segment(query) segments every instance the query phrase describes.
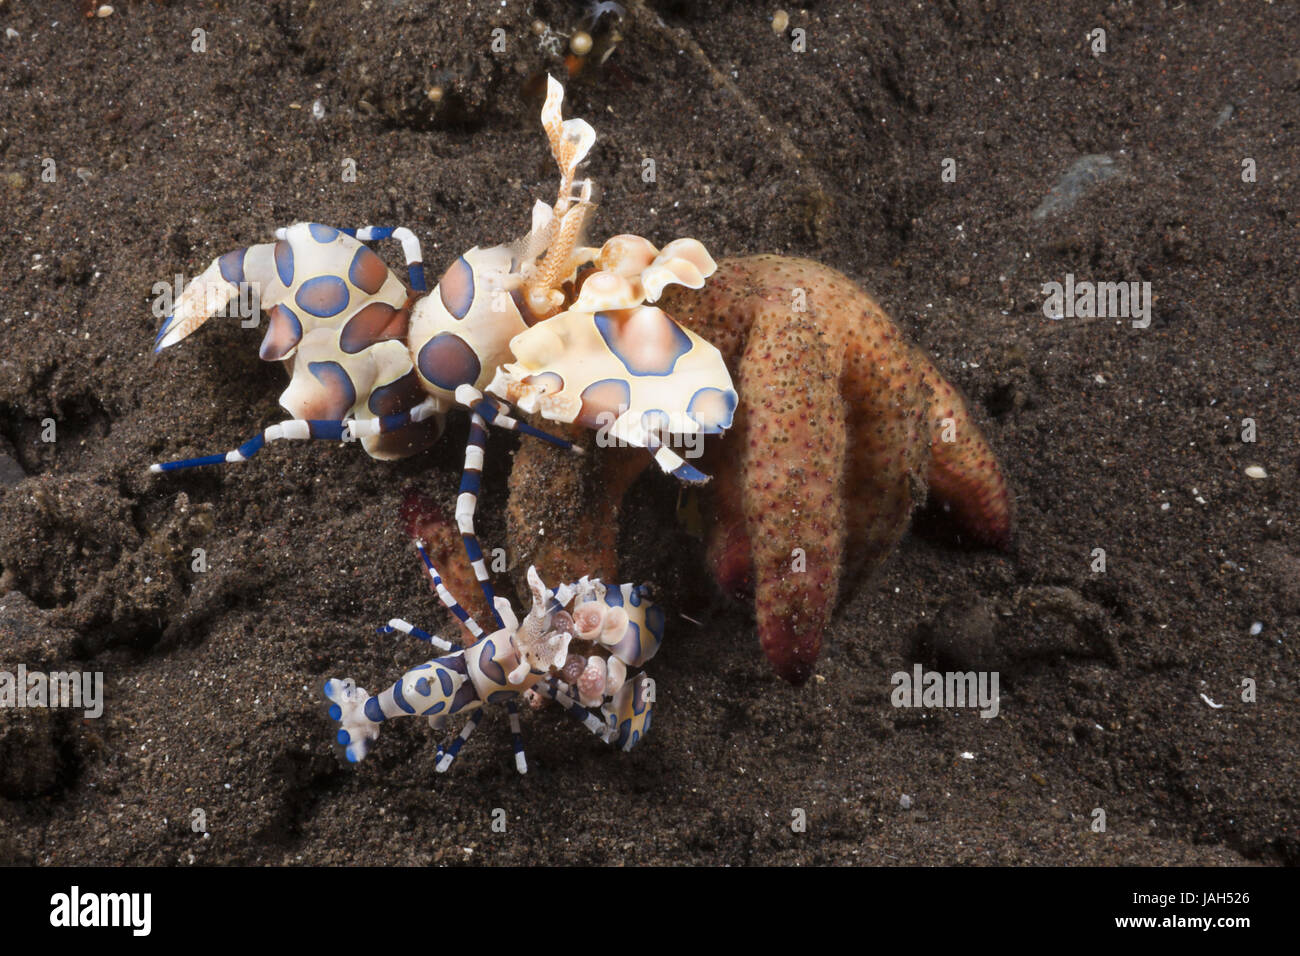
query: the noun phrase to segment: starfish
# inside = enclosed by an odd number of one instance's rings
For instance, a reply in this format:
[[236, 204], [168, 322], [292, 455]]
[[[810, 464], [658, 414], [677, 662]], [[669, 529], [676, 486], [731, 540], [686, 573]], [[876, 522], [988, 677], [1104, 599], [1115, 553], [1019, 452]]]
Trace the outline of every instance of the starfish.
[[[913, 510], [928, 494], [942, 503], [957, 526], [982, 544], [1005, 549], [1011, 541], [1010, 499], [992, 451], [958, 392], [919, 349], [909, 343], [876, 301], [840, 272], [808, 260], [774, 256], [724, 260], [701, 290], [673, 289], [659, 303], [674, 319], [719, 347], [741, 397], [733, 429], [706, 452], [704, 467], [715, 479], [705, 490], [708, 561], [722, 590], [753, 599], [760, 643], [778, 675], [797, 685], [810, 677], [847, 568], [866, 576], [884, 561], [908, 527]], [[577, 571], [614, 577], [619, 506], [644, 465], [644, 458], [611, 448], [580, 458], [558, 456], [536, 443], [523, 444], [513, 465], [508, 521], [516, 562], [541, 562], [558, 574]]]

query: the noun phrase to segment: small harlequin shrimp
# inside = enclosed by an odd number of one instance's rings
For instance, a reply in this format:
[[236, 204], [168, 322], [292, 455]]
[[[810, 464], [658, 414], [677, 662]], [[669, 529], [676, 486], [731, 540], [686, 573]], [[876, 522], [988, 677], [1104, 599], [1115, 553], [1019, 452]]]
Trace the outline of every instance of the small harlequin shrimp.
[[[450, 718], [463, 714], [469, 719], [447, 748], [437, 747], [435, 769], [445, 773], [482, 720], [485, 704], [504, 704], [508, 710], [518, 773], [528, 772], [517, 707], [519, 697], [526, 694], [554, 701], [599, 738], [626, 751], [632, 749], [651, 728], [655, 683], [642, 672], [628, 678], [628, 669], [642, 666], [654, 656], [662, 641], [665, 616], [643, 588], [627, 584], [614, 589], [587, 578], [551, 591], [532, 567], [527, 571], [533, 607], [521, 622], [506, 599], [495, 597], [492, 606], [498, 628], [487, 634], [448, 590], [422, 546], [418, 548], [441, 601], [468, 629], [475, 641], [461, 649], [398, 618], [379, 630], [408, 634], [433, 645], [443, 654], [410, 669], [387, 689], [373, 696], [350, 680], [329, 679], [323, 686], [330, 716], [338, 725], [336, 740], [349, 763], [365, 758], [386, 719], [404, 716], [427, 716], [434, 728], [442, 728]], [[599, 708], [599, 718], [587, 708]]]

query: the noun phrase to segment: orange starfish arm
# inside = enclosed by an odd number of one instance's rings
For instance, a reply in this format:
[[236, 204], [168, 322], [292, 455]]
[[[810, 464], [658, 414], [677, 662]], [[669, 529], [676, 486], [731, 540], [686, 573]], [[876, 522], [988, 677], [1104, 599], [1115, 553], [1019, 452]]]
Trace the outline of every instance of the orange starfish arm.
[[[778, 301], [758, 310], [738, 369], [737, 388], [744, 413], [743, 446], [730, 448], [733, 466], [725, 471], [739, 485], [747, 535], [751, 546], [757, 628], [763, 648], [778, 675], [798, 685], [810, 677], [829, 618], [836, 604], [840, 569], [843, 563], [846, 525], [844, 513], [845, 409], [837, 385], [836, 360], [813, 322]], [[728, 435], [722, 442], [730, 446], [735, 437]], [[726, 535], [725, 520], [716, 525]]]
[[918, 353], [919, 361], [924, 362], [925, 377], [933, 392], [929, 410], [931, 426], [931, 458], [927, 475], [931, 496], [946, 505], [950, 515], [959, 526], [981, 543], [1002, 549], [1009, 548], [1012, 535], [1011, 501], [1005, 480], [992, 449], [973, 419], [964, 400], [924, 356]]
[[[826, 625], [845, 564], [854, 569], [848, 580], [865, 580], [894, 548], [927, 490], [946, 505], [955, 522], [982, 542], [1004, 547], [1010, 539], [1010, 500], [994, 456], [961, 397], [920, 350], [912, 346], [877, 303], [846, 276], [812, 261], [774, 256], [724, 260], [702, 290], [673, 290], [663, 301], [664, 308], [719, 347], [732, 370], [741, 399], [736, 420], [709, 469], [713, 474], [709, 562], [721, 587], [728, 592], [753, 592], [760, 640], [780, 675], [796, 682], [808, 677], [819, 641], [807, 632]], [[774, 409], [769, 386], [799, 392], [808, 407], [833, 408], [842, 399], [843, 413], [821, 410], [817, 416], [818, 438], [846, 444], [841, 454], [798, 445], [810, 425], [798, 402]], [[805, 543], [815, 535], [829, 564], [830, 582], [807, 578], [802, 589], [784, 572], [792, 547], [806, 548], [811, 572], [814, 552]], [[847, 536], [807, 521], [812, 512], [844, 520]], [[782, 523], [765, 516], [798, 512], [799, 520]], [[765, 416], [764, 432], [753, 434], [755, 415]], [[737, 456], [733, 443], [739, 437], [746, 452]], [[823, 607], [810, 604], [814, 594], [826, 599]], [[839, 489], [828, 499], [824, 487]]]

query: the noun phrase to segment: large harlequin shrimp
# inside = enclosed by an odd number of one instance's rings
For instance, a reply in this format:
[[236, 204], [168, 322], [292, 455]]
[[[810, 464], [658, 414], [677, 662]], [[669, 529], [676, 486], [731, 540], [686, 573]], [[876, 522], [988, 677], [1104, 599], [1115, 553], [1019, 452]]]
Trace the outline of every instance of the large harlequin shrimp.
[[[447, 589], [423, 546], [418, 547], [441, 601], [458, 618], [476, 640], [463, 650], [400, 619], [391, 620], [380, 632], [402, 632], [429, 643], [444, 653], [407, 671], [389, 688], [373, 696], [349, 680], [330, 679], [323, 685], [330, 717], [338, 723], [337, 742], [348, 762], [364, 759], [387, 718], [426, 715], [438, 730], [454, 715], [468, 714], [466, 724], [446, 749], [437, 747], [435, 770], [446, 772], [483, 717], [485, 704], [504, 703], [509, 711], [517, 772], [527, 773], [517, 706], [520, 695], [552, 700], [603, 741], [630, 751], [650, 729], [655, 685], [642, 671], [629, 679], [628, 671], [651, 660], [663, 640], [664, 614], [642, 587], [625, 584], [615, 590], [588, 578], [550, 591], [532, 566], [527, 571], [533, 606], [522, 622], [517, 619], [508, 600], [496, 597], [493, 604], [498, 629], [487, 635]], [[587, 708], [599, 708], [599, 718]]]
[[[410, 230], [374, 227], [346, 231], [308, 222], [277, 231], [277, 240], [222, 255], [186, 287], [158, 333], [155, 352], [181, 341], [228, 304], [244, 284], [252, 286], [270, 317], [260, 354], [266, 361], [284, 361], [292, 376], [279, 401], [294, 417], [264, 430], [232, 452], [153, 465], [157, 472], [247, 459], [277, 439], [357, 440], [376, 459], [400, 458], [425, 449], [439, 436], [444, 413], [455, 404], [473, 413], [456, 518], [481, 584], [487, 576], [472, 525], [488, 424], [515, 430], [577, 451], [579, 447], [511, 417], [505, 400], [554, 421], [607, 428], [613, 439], [650, 450], [660, 467], [688, 483], [708, 480], [670, 446], [728, 429], [737, 397], [720, 351], [652, 304], [671, 283], [700, 288], [717, 266], [699, 241], [679, 238], [660, 250], [639, 236], [616, 236], [597, 250], [580, 244], [593, 205], [591, 181], [575, 181], [575, 171], [595, 141], [594, 129], [582, 119], [561, 120], [562, 87], [552, 77], [541, 116], [561, 178], [556, 204], [534, 203], [531, 231], [514, 244], [468, 251], [449, 266], [431, 295], [426, 293], [420, 244]], [[386, 238], [402, 242], [412, 293], [362, 241]]]

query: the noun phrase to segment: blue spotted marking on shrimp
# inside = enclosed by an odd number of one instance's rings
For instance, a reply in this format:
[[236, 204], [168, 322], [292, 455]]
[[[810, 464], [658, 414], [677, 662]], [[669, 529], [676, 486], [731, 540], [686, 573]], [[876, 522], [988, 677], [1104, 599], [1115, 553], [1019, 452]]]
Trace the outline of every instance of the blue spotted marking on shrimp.
[[352, 407], [356, 401], [355, 389], [345, 370], [338, 362], [330, 361], [308, 363], [308, 368], [313, 377], [321, 384], [323, 391], [317, 403], [313, 408], [311, 418], [324, 419], [328, 418], [342, 424], [342, 410]]
[[424, 378], [439, 388], [453, 393], [462, 385], [472, 385], [482, 374], [481, 363], [472, 346], [456, 333], [445, 332], [434, 336], [419, 350], [417, 367]]
[[218, 259], [221, 275], [226, 281], [237, 284], [244, 281], [244, 258], [246, 250], [238, 249], [224, 255]]
[[302, 323], [296, 314], [284, 304], [280, 303], [270, 308], [268, 329], [259, 350], [259, 357], [265, 361], [279, 361], [289, 356], [297, 347], [302, 338]]
[[721, 434], [732, 425], [738, 398], [735, 391], [706, 387], [698, 390], [691, 398], [687, 406], [687, 414], [698, 423], [705, 434]]
[[274, 262], [280, 282], [287, 287], [293, 283], [294, 271], [294, 256], [292, 246], [286, 241], [277, 241], [274, 247]]
[[609, 350], [633, 376], [667, 376], [672, 374], [678, 360], [692, 349], [693, 343], [685, 331], [659, 309], [637, 310], [655, 315], [654, 327], [647, 330], [641, 322], [638, 329], [643, 335], [635, 337], [626, 334], [624, 321], [612, 314], [599, 312], [594, 315], [594, 323]]
[[318, 318], [327, 318], [337, 315], [346, 309], [350, 296], [347, 284], [342, 278], [332, 275], [322, 275], [308, 280], [301, 285], [295, 296], [295, 301], [300, 308]]
[[388, 269], [381, 259], [369, 248], [361, 246], [356, 252], [348, 271], [348, 281], [368, 295], [374, 295], [379, 292], [388, 273]]
[[645, 619], [646, 625], [657, 642], [662, 642], [664, 636], [665, 618], [663, 608], [652, 603], [645, 611]]
[[438, 287], [442, 303], [448, 313], [458, 320], [463, 320], [469, 312], [474, 300], [475, 293], [474, 274], [473, 269], [465, 257], [461, 256], [454, 261], [440, 280]]
[[316, 223], [310, 223], [308, 226], [311, 236], [319, 243], [326, 244], [334, 241], [340, 234], [339, 230], [332, 227]]

